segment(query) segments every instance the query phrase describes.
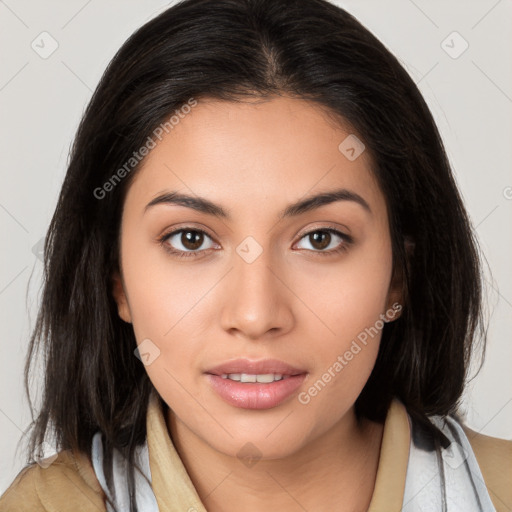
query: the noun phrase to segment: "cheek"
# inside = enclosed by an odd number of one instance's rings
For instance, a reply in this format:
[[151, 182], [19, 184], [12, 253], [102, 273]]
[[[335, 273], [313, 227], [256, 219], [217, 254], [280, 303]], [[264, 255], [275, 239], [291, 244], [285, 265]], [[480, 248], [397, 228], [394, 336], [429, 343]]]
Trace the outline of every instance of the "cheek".
[[204, 341], [207, 337], [207, 331], [212, 328], [211, 318], [216, 316], [211, 313], [213, 295], [210, 291], [224, 274], [207, 266], [184, 264], [172, 260], [160, 246], [150, 246], [147, 242], [127, 233], [123, 241], [123, 274], [128, 296], [134, 334], [138, 344], [152, 342], [147, 346], [158, 355], [145, 369], [156, 388], [175, 394], [174, 400], [187, 399], [186, 395], [179, 399], [181, 389], [178, 383], [190, 379]]
[[158, 243], [150, 242], [140, 234], [127, 232], [123, 239], [123, 275], [128, 294], [131, 316], [136, 337], [139, 342], [145, 338], [170, 339], [183, 320], [193, 312], [195, 306], [207, 292], [214, 277], [201, 271], [198, 265], [193, 266], [173, 260]]
[[374, 250], [361, 251], [348, 257], [333, 271], [328, 272], [324, 269], [315, 273], [310, 272], [300, 281], [303, 292], [310, 290], [307, 296], [308, 304], [317, 315], [307, 315], [309, 328], [309, 339], [316, 339], [315, 362], [315, 373], [307, 380], [305, 393], [299, 401], [303, 404], [310, 404], [312, 408], [321, 408], [324, 414], [335, 417], [343, 412], [348, 406], [354, 402], [369, 378], [377, 356], [384, 323], [380, 316], [385, 312], [392, 265], [391, 249], [385, 240], [376, 245]]
[[314, 313], [305, 315], [312, 330], [316, 325], [318, 338], [320, 333], [324, 344], [340, 350], [366, 328], [374, 325], [381, 314], [385, 312], [391, 275], [392, 263], [391, 248], [387, 241], [383, 240], [366, 248], [349, 252], [343, 260], [333, 265], [310, 265], [306, 268], [297, 270], [296, 287], [294, 291], [301, 297]]

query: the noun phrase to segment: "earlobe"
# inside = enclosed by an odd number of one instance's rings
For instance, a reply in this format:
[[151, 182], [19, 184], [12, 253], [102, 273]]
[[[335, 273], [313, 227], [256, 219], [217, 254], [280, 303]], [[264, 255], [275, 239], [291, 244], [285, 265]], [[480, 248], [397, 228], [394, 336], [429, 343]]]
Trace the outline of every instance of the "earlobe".
[[112, 294], [117, 305], [119, 317], [123, 320], [128, 323], [132, 323], [131, 315], [123, 283], [120, 275], [118, 271], [115, 271], [112, 275]]
[[403, 308], [403, 302], [402, 298], [401, 293], [390, 292], [388, 296], [387, 308], [384, 314], [384, 320], [386, 323], [390, 323], [400, 318]]
[[[400, 317], [404, 307], [406, 299], [405, 294], [406, 294], [405, 279], [405, 274], [404, 269], [398, 266], [394, 267], [387, 300], [386, 322], [392, 322]], [[407, 238], [404, 242], [404, 246], [406, 254], [406, 261], [407, 269], [410, 270], [410, 261], [413, 255], [415, 245], [413, 241]]]
[[386, 304], [385, 321], [388, 323], [398, 319], [403, 308], [403, 270], [397, 266], [393, 270], [393, 272], [389, 288]]

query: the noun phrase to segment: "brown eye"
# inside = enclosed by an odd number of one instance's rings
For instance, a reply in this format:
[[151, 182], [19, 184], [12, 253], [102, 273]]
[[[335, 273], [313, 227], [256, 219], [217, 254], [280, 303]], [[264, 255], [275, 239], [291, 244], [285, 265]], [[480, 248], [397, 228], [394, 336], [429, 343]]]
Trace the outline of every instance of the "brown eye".
[[316, 231], [308, 235], [310, 241], [315, 249], [322, 250], [329, 246], [331, 239], [331, 233], [324, 231]]
[[180, 240], [183, 245], [186, 249], [192, 250], [196, 250], [202, 245], [204, 238], [204, 234], [196, 231], [183, 231]]
[[323, 229], [317, 229], [305, 234], [300, 240], [299, 244], [306, 240], [310, 247], [298, 247], [301, 249], [305, 249], [322, 254], [332, 254], [348, 248], [348, 246], [354, 241], [351, 237], [331, 228], [327, 228]]
[[213, 248], [213, 240], [205, 232], [195, 229], [180, 229], [168, 234], [161, 238], [161, 243], [165, 245], [170, 252], [186, 256], [195, 254]]

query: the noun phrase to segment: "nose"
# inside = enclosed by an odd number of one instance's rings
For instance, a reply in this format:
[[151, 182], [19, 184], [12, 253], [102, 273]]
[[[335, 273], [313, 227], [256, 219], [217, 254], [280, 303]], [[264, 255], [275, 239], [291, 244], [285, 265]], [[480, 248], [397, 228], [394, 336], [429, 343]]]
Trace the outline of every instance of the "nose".
[[234, 255], [234, 267], [228, 275], [221, 314], [222, 328], [230, 334], [252, 340], [259, 340], [271, 338], [281, 335], [291, 330], [294, 324], [293, 305], [293, 294], [287, 286], [287, 277], [270, 258], [269, 251], [264, 251], [255, 260], [249, 263], [237, 254]]

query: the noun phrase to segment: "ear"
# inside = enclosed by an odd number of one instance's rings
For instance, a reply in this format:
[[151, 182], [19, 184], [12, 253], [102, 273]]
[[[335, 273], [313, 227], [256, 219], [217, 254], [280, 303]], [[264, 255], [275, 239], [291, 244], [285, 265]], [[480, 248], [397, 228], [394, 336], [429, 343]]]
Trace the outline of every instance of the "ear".
[[404, 281], [403, 270], [397, 266], [395, 266], [389, 287], [386, 305], [386, 310], [385, 314], [386, 318], [385, 322], [392, 322], [400, 317], [400, 313], [403, 308], [403, 298], [404, 300], [403, 285]]
[[[405, 292], [405, 273], [403, 268], [395, 265], [392, 276], [388, 293], [386, 306], [387, 308], [386, 315], [388, 319], [387, 321], [390, 322], [399, 318], [404, 307], [406, 299]], [[404, 244], [406, 255], [406, 263], [408, 270], [410, 267], [410, 263], [414, 250], [415, 244], [409, 239], [405, 239]]]
[[118, 311], [119, 317], [123, 320], [128, 323], [132, 323], [131, 315], [123, 282], [118, 270], [115, 270], [112, 275], [112, 293], [118, 307]]

